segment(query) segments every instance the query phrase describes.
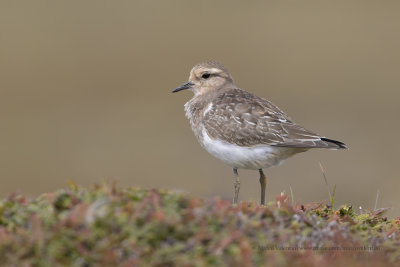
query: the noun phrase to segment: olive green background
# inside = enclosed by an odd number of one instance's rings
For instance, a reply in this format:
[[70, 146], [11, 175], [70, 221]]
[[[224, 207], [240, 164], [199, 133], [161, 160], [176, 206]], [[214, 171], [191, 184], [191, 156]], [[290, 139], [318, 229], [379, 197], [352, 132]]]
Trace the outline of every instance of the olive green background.
[[[233, 179], [231, 169], [208, 154], [197, 142], [184, 115], [183, 104], [191, 98], [191, 91], [171, 95], [171, 90], [187, 80], [191, 67], [204, 60], [213, 59], [221, 62], [230, 70], [238, 86], [273, 101], [298, 123], [327, 137], [344, 141], [351, 149], [347, 151], [316, 150], [294, 156], [279, 167], [267, 169], [267, 200], [273, 200], [282, 190], [289, 194], [291, 185], [296, 201], [315, 202], [329, 199], [319, 166], [319, 161], [324, 165], [329, 183], [337, 186], [335, 204], [349, 203], [357, 207], [374, 208], [377, 189], [380, 193], [378, 207], [391, 207], [390, 216], [400, 216], [399, 172], [400, 88], [400, 3], [395, 1], [65, 1], [2, 1], [0, 7], [0, 197], [17, 189], [31, 197], [65, 186], [68, 179], [86, 185], [116, 179], [119, 186], [161, 187], [189, 192], [201, 196], [219, 196], [230, 199], [233, 192]], [[258, 172], [240, 170], [242, 184], [240, 200], [259, 200]]]

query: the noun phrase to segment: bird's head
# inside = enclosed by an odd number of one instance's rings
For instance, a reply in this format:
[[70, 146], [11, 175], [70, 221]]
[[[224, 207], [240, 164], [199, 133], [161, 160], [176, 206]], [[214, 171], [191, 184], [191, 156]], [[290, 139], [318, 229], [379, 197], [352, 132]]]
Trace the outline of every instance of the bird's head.
[[171, 92], [176, 92], [188, 89], [193, 91], [195, 95], [199, 95], [203, 94], [223, 88], [232, 84], [233, 86], [233, 81], [232, 77], [226, 68], [217, 62], [213, 61], [208, 61], [199, 64], [193, 67], [190, 73], [189, 80], [178, 87]]

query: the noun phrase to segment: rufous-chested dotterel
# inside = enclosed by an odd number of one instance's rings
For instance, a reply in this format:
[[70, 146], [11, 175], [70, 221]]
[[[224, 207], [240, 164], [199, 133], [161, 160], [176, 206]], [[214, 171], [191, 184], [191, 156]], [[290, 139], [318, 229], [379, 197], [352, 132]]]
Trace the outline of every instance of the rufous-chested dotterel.
[[348, 148], [342, 142], [326, 138], [302, 127], [294, 122], [281, 110], [271, 102], [235, 86], [231, 75], [225, 67], [214, 61], [208, 61], [194, 66], [190, 72], [189, 81], [176, 88], [173, 92], [189, 89], [194, 93], [193, 98], [185, 104], [185, 110], [193, 131], [199, 142], [210, 154], [233, 167], [235, 178], [235, 190], [233, 204], [237, 203], [240, 185], [237, 169], [250, 169], [259, 170], [261, 190], [261, 204], [265, 205], [265, 195], [266, 179], [262, 169], [277, 165], [292, 155], [314, 148], [343, 149]]

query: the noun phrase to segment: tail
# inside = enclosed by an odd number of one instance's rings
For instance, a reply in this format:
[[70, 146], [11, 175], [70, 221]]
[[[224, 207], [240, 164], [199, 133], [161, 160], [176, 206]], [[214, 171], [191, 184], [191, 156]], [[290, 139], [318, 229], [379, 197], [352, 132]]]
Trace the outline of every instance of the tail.
[[330, 146], [327, 148], [340, 149], [348, 149], [348, 147], [343, 143], [339, 141], [326, 138], [321, 137], [320, 139], [328, 144]]

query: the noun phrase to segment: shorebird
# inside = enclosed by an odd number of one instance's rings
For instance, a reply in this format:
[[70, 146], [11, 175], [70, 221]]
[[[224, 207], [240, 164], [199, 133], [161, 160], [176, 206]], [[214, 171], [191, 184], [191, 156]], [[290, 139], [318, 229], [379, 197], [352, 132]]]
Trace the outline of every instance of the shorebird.
[[202, 147], [215, 157], [232, 167], [234, 175], [234, 193], [233, 204], [237, 204], [240, 187], [240, 181], [237, 169], [251, 169], [259, 171], [261, 191], [260, 204], [265, 206], [266, 177], [262, 169], [281, 164], [286, 159], [293, 155], [313, 148], [346, 149], [346, 145], [342, 142], [326, 138], [302, 127], [294, 122], [284, 112], [271, 102], [235, 86], [232, 76], [224, 66], [214, 61], [207, 61], [194, 66], [190, 72], [189, 80], [172, 91], [177, 92], [184, 90], [190, 90], [195, 94], [185, 105], [185, 111], [194, 133]]

